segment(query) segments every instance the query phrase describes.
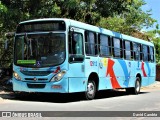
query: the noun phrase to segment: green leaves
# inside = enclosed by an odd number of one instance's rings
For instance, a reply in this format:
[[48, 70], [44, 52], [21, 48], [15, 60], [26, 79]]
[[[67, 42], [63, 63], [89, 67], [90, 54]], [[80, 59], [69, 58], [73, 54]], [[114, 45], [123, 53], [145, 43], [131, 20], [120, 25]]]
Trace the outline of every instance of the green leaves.
[[7, 11], [7, 7], [4, 6], [1, 2], [0, 0], [0, 15], [2, 13], [6, 13]]
[[4, 27], [3, 20], [2, 21], [3, 17], [3, 15], [7, 13], [7, 7], [4, 6], [1, 2], [0, 0], [0, 15], [1, 17], [2, 16], [1, 18], [0, 16], [0, 29], [2, 29], [3, 25]]
[[101, 19], [99, 23], [99, 24], [96, 25], [101, 26], [108, 29], [118, 32], [122, 32], [123, 31], [124, 33], [125, 30], [123, 29], [126, 29], [126, 27], [124, 27], [125, 23], [125, 20], [124, 19], [117, 16], [113, 16], [115, 17], [101, 18]]
[[[17, 24], [22, 21], [31, 19], [44, 18], [50, 18], [48, 17], [54, 18], [58, 17], [59, 18], [68, 18], [95, 25], [115, 31], [129, 35], [135, 36], [141, 38], [146, 38], [146, 35], [142, 34], [140, 31], [145, 27], [147, 28], [154, 25], [153, 24], [157, 21], [152, 18], [151, 17], [151, 10], [144, 11], [143, 12], [141, 7], [146, 4], [144, 0], [1, 0], [0, 3], [0, 34], [1, 40], [3, 38], [5, 33], [11, 31], [15, 31]], [[159, 29], [159, 25], [157, 25], [156, 28], [156, 34], [160, 33]]]
[[[141, 30], [143, 26], [150, 27], [155, 21], [150, 16], [149, 12], [146, 12], [146, 13], [141, 10], [141, 6], [145, 4], [144, 0], [119, 0], [115, 1], [111, 0], [33, 0], [13, 0], [7, 1], [3, 0], [0, 4], [0, 10], [6, 13], [7, 14], [1, 16], [3, 16], [2, 20], [5, 25], [3, 25], [5, 28], [6, 24], [6, 20], [7, 20], [7, 24], [9, 23], [14, 23], [10, 25], [15, 26], [13, 27], [9, 27], [10, 30], [14, 30], [16, 24], [17, 24], [21, 21], [31, 19], [39, 18], [58, 17], [62, 17], [69, 18], [84, 22], [95, 25], [99, 25], [106, 28], [120, 32], [123, 32], [129, 34], [130, 30], [126, 30], [128, 29], [132, 29]], [[108, 23], [107, 27], [102, 25], [105, 24]], [[107, 23], [101, 23], [103, 22], [105, 18], [106, 22]], [[7, 28], [4, 29], [8, 29], [8, 26]], [[11, 11], [13, 12], [8, 12]]]
[[157, 23], [156, 28], [155, 30], [147, 31], [146, 34], [147, 35], [149, 39], [152, 39], [150, 40], [154, 43], [156, 51], [156, 60], [157, 64], [159, 64], [160, 66], [160, 33], [159, 26]]

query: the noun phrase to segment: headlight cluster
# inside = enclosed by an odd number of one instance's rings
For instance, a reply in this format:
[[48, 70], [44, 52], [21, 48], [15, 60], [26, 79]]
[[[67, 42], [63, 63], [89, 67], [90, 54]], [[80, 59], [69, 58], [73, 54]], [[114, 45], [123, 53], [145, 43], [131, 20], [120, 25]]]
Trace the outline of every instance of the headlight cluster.
[[60, 81], [66, 73], [66, 70], [64, 70], [60, 72], [54, 76], [51, 80], [52, 81]]
[[19, 73], [13, 72], [14, 79], [15, 78], [18, 80], [22, 80], [20, 76], [17, 74]]

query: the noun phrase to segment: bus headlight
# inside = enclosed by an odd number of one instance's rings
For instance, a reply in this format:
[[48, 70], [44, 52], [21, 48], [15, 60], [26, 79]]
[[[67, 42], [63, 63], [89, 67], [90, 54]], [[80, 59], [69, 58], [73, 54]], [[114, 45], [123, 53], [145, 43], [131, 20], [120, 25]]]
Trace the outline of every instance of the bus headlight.
[[51, 80], [52, 81], [60, 81], [66, 73], [66, 70], [64, 70], [60, 72], [54, 76]]
[[20, 76], [17, 74], [19, 73], [13, 72], [14, 79], [15, 78], [18, 80], [22, 80]]

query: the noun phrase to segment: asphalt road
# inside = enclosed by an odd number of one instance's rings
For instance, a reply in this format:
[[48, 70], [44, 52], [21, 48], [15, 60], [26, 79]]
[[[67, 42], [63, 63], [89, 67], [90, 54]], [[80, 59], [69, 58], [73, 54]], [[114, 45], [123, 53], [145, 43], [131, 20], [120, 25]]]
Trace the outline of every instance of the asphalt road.
[[[127, 116], [127, 111], [152, 111], [152, 112], [156, 111], [160, 111], [160, 88], [159, 84], [157, 88], [157, 86], [150, 87], [146, 87], [142, 89], [140, 94], [138, 95], [130, 95], [126, 94], [126, 92], [122, 90], [116, 91], [102, 91], [98, 93], [96, 99], [90, 101], [86, 100], [83, 98], [83, 94], [34, 94], [24, 95], [23, 97], [19, 98], [15, 98], [14, 94], [7, 92], [0, 91], [0, 111], [56, 111], [54, 114], [57, 116], [71, 117], [75, 116], [73, 114], [77, 115], [78, 117], [81, 116], [81, 118], [87, 116], [87, 118], [92, 116], [96, 117], [96, 116], [101, 118], [102, 120], [102, 116], [107, 116], [107, 114], [111, 114], [110, 113], [106, 113], [106, 115], [99, 116], [102, 114], [92, 112], [86, 112], [78, 113], [72, 112], [68, 112], [68, 111], [125, 111], [122, 113], [112, 112], [115, 114], [121, 114], [120, 116], [126, 113], [126, 118]], [[67, 112], [57, 112], [58, 111], [67, 111]], [[49, 113], [52, 115], [53, 117], [53, 113]], [[58, 119], [64, 119], [62, 117]], [[78, 119], [77, 116], [76, 119]], [[139, 118], [142, 119], [142, 117]], [[138, 117], [140, 116], [135, 116]]]

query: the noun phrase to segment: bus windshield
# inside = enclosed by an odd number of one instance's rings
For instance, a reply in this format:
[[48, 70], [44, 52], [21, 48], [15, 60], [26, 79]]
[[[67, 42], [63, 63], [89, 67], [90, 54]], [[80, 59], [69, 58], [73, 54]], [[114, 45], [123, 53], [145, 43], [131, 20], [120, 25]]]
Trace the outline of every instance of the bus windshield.
[[15, 65], [27, 67], [48, 67], [58, 65], [65, 61], [65, 34], [63, 33], [44, 33], [42, 34], [31, 34], [17, 35], [15, 38], [14, 61]]

